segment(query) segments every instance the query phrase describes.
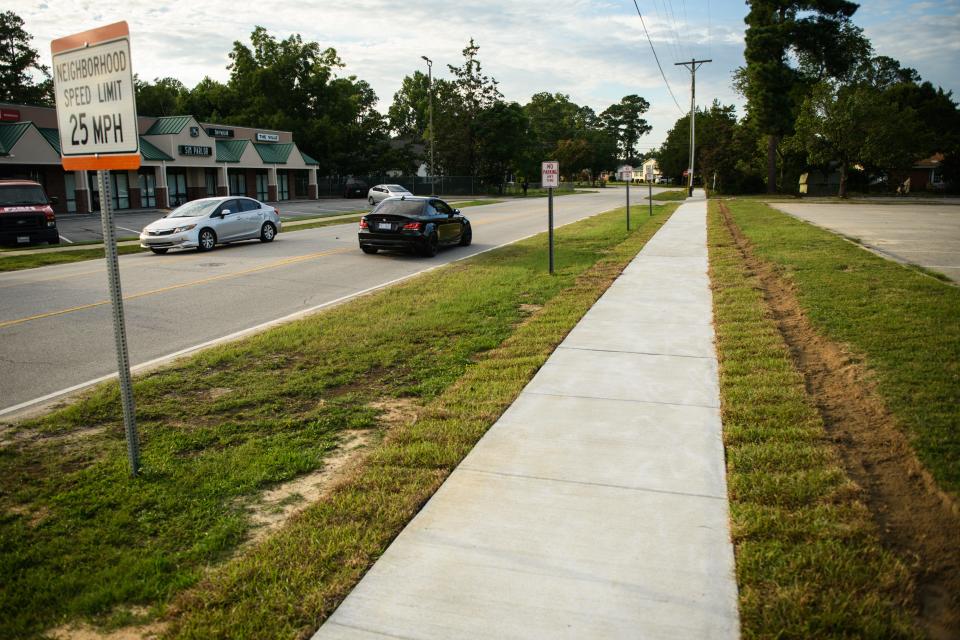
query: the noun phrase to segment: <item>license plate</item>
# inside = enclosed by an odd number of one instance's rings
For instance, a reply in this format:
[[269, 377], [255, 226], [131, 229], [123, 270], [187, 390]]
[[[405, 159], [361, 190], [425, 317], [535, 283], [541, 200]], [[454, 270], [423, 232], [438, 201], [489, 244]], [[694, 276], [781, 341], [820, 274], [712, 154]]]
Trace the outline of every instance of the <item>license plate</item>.
[[17, 236], [17, 242], [20, 243], [29, 243], [30, 241], [30, 237], [28, 236]]
[[378, 229], [383, 230], [391, 230], [392, 228], [392, 224], [388, 223], [379, 223], [378, 225]]

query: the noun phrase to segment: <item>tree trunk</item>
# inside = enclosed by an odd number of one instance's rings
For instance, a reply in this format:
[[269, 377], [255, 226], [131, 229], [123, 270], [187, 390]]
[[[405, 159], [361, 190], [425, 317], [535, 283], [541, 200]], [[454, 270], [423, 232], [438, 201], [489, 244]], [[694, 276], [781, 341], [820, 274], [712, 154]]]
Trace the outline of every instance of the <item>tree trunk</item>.
[[841, 198], [847, 198], [847, 166], [846, 162], [842, 162], [840, 168], [840, 179], [838, 196]]
[[777, 192], [777, 154], [778, 136], [774, 134], [768, 134], [767, 162], [767, 192], [772, 194]]

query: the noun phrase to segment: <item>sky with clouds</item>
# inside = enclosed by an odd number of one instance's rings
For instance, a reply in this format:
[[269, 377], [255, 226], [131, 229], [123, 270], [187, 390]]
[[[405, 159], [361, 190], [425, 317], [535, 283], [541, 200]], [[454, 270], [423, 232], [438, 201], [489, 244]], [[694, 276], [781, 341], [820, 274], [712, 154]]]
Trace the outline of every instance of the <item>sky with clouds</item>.
[[[172, 75], [191, 87], [205, 76], [226, 81], [228, 56], [234, 40], [246, 40], [255, 25], [262, 25], [280, 39], [294, 32], [325, 47], [334, 47], [346, 65], [341, 73], [368, 80], [380, 98], [379, 110], [386, 111], [404, 76], [418, 69], [426, 71], [421, 55], [433, 58], [436, 76], [449, 76], [445, 65], [461, 63], [461, 51], [472, 36], [480, 47], [479, 58], [486, 73], [496, 78], [506, 99], [524, 103], [537, 91], [561, 92], [599, 112], [626, 94], [636, 93], [650, 100], [652, 132], [640, 142], [643, 147], [659, 146], [678, 117], [690, 107], [690, 73], [673, 63], [694, 57], [713, 59], [697, 73], [697, 105], [709, 104], [713, 99], [742, 108], [742, 99], [731, 89], [731, 73], [743, 63], [744, 2], [740, 0], [636, 0], [678, 107], [659, 72], [632, 0], [548, 0], [539, 2], [499, 0], [416, 0], [402, 4], [378, 0], [320, 0], [239, 2], [235, 0], [169, 0], [149, 2], [141, 0], [11, 0], [6, 6], [20, 16], [46, 64], [50, 62], [49, 45], [51, 39], [120, 20], [129, 22], [135, 71], [145, 80]], [[960, 95], [960, 0], [864, 0], [854, 19], [872, 41], [876, 50], [918, 70], [923, 78]]]

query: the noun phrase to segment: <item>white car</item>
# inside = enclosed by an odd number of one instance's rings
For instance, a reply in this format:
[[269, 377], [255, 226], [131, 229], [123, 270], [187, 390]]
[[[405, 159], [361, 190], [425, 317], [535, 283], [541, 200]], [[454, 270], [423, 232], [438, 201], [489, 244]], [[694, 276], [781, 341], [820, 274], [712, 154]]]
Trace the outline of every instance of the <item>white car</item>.
[[394, 184], [381, 184], [370, 188], [368, 192], [368, 204], [375, 205], [388, 197], [399, 196], [412, 196], [413, 194], [402, 186]]
[[157, 254], [163, 254], [172, 248], [195, 248], [201, 251], [212, 250], [215, 245], [244, 240], [258, 239], [262, 242], [271, 242], [282, 228], [278, 210], [251, 198], [230, 196], [200, 199], [188, 202], [172, 211], [164, 217], [144, 227], [140, 235], [141, 247], [149, 249]]

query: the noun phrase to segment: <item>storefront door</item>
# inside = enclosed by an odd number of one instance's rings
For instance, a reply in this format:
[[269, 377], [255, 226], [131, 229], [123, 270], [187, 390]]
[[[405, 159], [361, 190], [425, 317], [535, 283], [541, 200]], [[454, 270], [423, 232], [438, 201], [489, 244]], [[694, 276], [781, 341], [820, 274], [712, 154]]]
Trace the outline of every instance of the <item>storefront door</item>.
[[187, 202], [187, 184], [186, 173], [182, 171], [174, 171], [168, 170], [167, 178], [169, 198], [171, 207], [177, 207]]

